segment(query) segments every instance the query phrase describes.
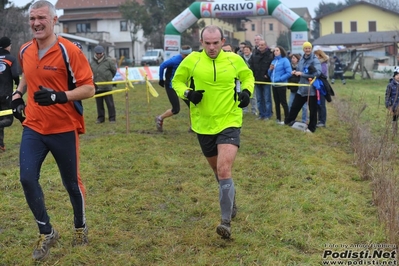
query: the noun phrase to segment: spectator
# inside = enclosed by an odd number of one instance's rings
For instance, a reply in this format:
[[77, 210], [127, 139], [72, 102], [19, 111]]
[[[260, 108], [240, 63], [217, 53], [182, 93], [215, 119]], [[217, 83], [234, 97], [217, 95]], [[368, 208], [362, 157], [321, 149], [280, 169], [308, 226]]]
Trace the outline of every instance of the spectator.
[[[240, 42], [238, 49], [239, 48], [237, 51], [237, 55], [238, 54], [241, 56], [245, 55], [244, 54], [244, 47], [247, 46], [246, 42]], [[252, 51], [252, 48], [251, 49]]]
[[[223, 238], [231, 238], [231, 219], [236, 215], [235, 190], [232, 175], [232, 168], [240, 143], [240, 134], [242, 123], [242, 108], [249, 104], [251, 94], [253, 90], [254, 80], [251, 71], [240, 56], [234, 53], [221, 51], [225, 41], [222, 30], [218, 26], [211, 25], [204, 28], [199, 36], [203, 48], [202, 52], [194, 52], [181, 62], [172, 81], [173, 87], [181, 98], [190, 100], [192, 128], [197, 134], [202, 151], [215, 175], [216, 179], [219, 183], [219, 201], [221, 212], [221, 222], [215, 231]], [[238, 93], [235, 88], [237, 77], [241, 82], [242, 91]], [[188, 88], [187, 83], [191, 78], [194, 84], [194, 89]]]
[[234, 52], [232, 45], [228, 43], [226, 43], [222, 46], [222, 50], [226, 52]]
[[385, 97], [385, 105], [389, 112], [389, 113], [392, 117], [392, 124], [393, 136], [397, 136], [397, 128], [398, 130], [397, 120], [399, 113], [399, 108], [398, 110], [399, 102], [399, 67], [395, 67], [394, 71], [393, 76], [389, 81], [389, 82], [386, 88]]
[[[272, 62], [268, 71], [268, 75], [270, 76], [273, 83], [287, 83], [288, 79], [291, 75], [292, 70], [290, 62], [286, 56], [286, 52], [283, 47], [277, 46], [274, 50], [274, 58]], [[276, 84], [272, 85], [274, 103], [275, 103], [276, 116], [277, 120], [276, 119], [277, 124], [284, 125], [284, 120], [281, 119], [281, 111], [280, 104], [283, 108], [284, 114], [284, 119], [288, 118], [288, 106], [287, 102], [286, 95], [287, 86], [283, 85], [283, 86]]]
[[256, 50], [258, 48], [259, 44], [260, 41], [263, 40], [264, 40], [262, 35], [260, 34], [256, 34], [254, 38], [255, 47], [254, 50]]
[[[268, 70], [273, 59], [273, 54], [269, 48], [264, 40], [259, 40], [257, 49], [253, 51], [252, 55], [249, 61], [249, 64], [254, 76], [256, 82], [271, 82], [270, 78], [268, 74]], [[272, 110], [271, 87], [269, 84], [255, 84], [255, 90], [259, 115], [258, 120], [269, 120], [272, 116]]]
[[[13, 92], [13, 81], [17, 87], [19, 84], [19, 77], [17, 61], [15, 57], [10, 54], [11, 46], [11, 40], [5, 36], [0, 39], [0, 110], [7, 110], [11, 108], [11, 100]], [[12, 125], [13, 121], [13, 115], [0, 116], [0, 152], [5, 152], [4, 135], [4, 128]]]
[[346, 82], [343, 76], [344, 70], [343, 71], [343, 66], [341, 62], [337, 57], [338, 56], [333, 56], [334, 66], [334, 70], [333, 79], [331, 79], [331, 83], [333, 84], [335, 83], [335, 79], [341, 79], [342, 84], [345, 85], [346, 83]]
[[[94, 82], [104, 82], [111, 81], [115, 75], [117, 70], [115, 63], [111, 58], [106, 56], [103, 46], [99, 45], [94, 48], [95, 55], [90, 65], [93, 73], [94, 78]], [[106, 104], [108, 109], [108, 118], [110, 123], [116, 123], [116, 113], [115, 106], [112, 94], [108, 95], [95, 98], [96, 102], [97, 110], [97, 118], [96, 123], [105, 123], [105, 117], [104, 100]], [[112, 90], [112, 84], [104, 85], [96, 85], [96, 93], [102, 93], [107, 92]]]
[[[94, 87], [91, 69], [87, 59], [80, 49], [71, 42], [54, 33], [54, 27], [57, 22], [56, 8], [49, 2], [40, 0], [31, 4], [28, 11], [29, 23], [34, 39], [22, 45], [19, 54], [19, 60], [22, 70], [22, 78], [12, 99], [12, 107], [17, 118], [22, 114], [18, 111], [25, 106], [22, 96], [27, 92], [26, 118], [23, 123], [23, 128], [19, 159], [20, 167], [20, 179], [27, 203], [33, 214], [39, 229], [40, 235], [33, 252], [33, 258], [38, 261], [43, 261], [48, 257], [51, 247], [55, 245], [59, 237], [58, 231], [52, 227], [45, 203], [43, 192], [39, 182], [41, 166], [50, 151], [58, 166], [62, 182], [68, 193], [73, 208], [74, 224], [74, 233], [72, 245], [86, 245], [88, 241], [88, 230], [85, 214], [85, 190], [79, 171], [79, 134], [85, 133], [83, 110], [80, 100], [94, 96]], [[68, 62], [63, 58], [69, 58]]]
[[[297, 116], [300, 110], [305, 103], [308, 102], [308, 106], [310, 111], [308, 128], [304, 131], [307, 132], [312, 133], [316, 131], [317, 117], [317, 106], [316, 91], [312, 84], [311, 86], [300, 86], [294, 99], [290, 110], [288, 118], [285, 120], [285, 124], [291, 125], [294, 123]], [[303, 45], [303, 49], [304, 53], [298, 64], [297, 70], [292, 74], [300, 77], [299, 84], [309, 84], [311, 79], [315, 77], [319, 77], [321, 73], [321, 66], [319, 61], [312, 51], [312, 44], [309, 42], [305, 42]]]
[[[165, 87], [165, 90], [172, 108], [167, 110], [162, 114], [156, 117], [155, 116], [156, 127], [159, 132], [163, 132], [163, 122], [165, 118], [170, 117], [179, 113], [180, 111], [180, 106], [179, 99], [175, 91], [172, 87], [171, 83], [175, 72], [177, 68], [184, 58], [188, 56], [192, 52], [192, 48], [187, 45], [182, 45], [179, 55], [174, 56], [168, 60], [164, 61], [159, 68], [159, 84], [161, 87]], [[184, 100], [188, 107], [189, 107], [189, 100]], [[191, 132], [191, 123], [189, 127], [189, 132]], [[165, 79], [164, 81], [164, 74], [166, 68]]]
[[[288, 80], [289, 83], [299, 83], [300, 77], [293, 74], [297, 69], [298, 63], [302, 55], [298, 54], [293, 54], [290, 56], [291, 60], [291, 67], [292, 69], [291, 76]], [[290, 111], [292, 104], [293, 101], [298, 90], [298, 86], [290, 86], [286, 87], [290, 90], [290, 92], [288, 104], [289, 111]], [[303, 123], [307, 123], [307, 103], [305, 103], [302, 107], [302, 121]]]
[[[327, 114], [326, 101], [325, 96], [320, 93], [320, 101], [317, 108], [318, 112], [318, 122], [316, 126], [319, 127], [326, 127], [327, 118]], [[328, 66], [329, 58], [323, 51], [319, 49], [314, 52], [314, 53], [320, 61], [321, 65], [322, 74], [327, 78], [328, 78]]]
[[[246, 45], [243, 50], [243, 54], [242, 56], [246, 62], [249, 67], [249, 59], [251, 58], [252, 54], [252, 47], [248, 45]], [[252, 114], [256, 116], [258, 112], [257, 111], [257, 106], [256, 95], [255, 90], [250, 100]], [[243, 108], [244, 113], [247, 113], [248, 111], [248, 107], [244, 107], [246, 108]]]

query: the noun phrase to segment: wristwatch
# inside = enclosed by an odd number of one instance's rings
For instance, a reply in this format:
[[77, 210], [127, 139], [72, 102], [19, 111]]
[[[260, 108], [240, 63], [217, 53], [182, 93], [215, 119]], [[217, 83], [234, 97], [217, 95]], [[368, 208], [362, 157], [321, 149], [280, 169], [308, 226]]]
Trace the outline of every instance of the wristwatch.
[[190, 91], [189, 89], [184, 92], [184, 97], [187, 98], [188, 98], [188, 94], [189, 94], [191, 90]]
[[22, 97], [21, 98], [23, 97], [23, 93], [18, 90], [15, 90], [12, 94], [13, 97], [15, 95], [18, 94]]

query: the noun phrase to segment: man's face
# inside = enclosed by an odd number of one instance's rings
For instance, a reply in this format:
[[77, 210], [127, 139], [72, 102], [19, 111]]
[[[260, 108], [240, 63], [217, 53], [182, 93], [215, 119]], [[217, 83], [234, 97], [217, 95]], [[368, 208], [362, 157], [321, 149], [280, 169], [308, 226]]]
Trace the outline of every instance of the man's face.
[[210, 58], [215, 59], [219, 54], [225, 41], [225, 39], [221, 39], [221, 33], [217, 30], [211, 31], [207, 29], [203, 32], [202, 40], [201, 38], [201, 43], [203, 48], [206, 53]]
[[254, 39], [255, 45], [258, 46], [259, 46], [259, 42], [261, 41], [261, 37], [260, 36], [256, 36]]
[[240, 44], [239, 47], [241, 51], [243, 51], [245, 46], [245, 44]]
[[95, 56], [96, 54], [96, 58], [101, 58], [103, 55], [103, 53], [96, 53]]
[[259, 51], [264, 52], [266, 49], [267, 48], [266, 43], [266, 42], [262, 40], [260, 41], [259, 42], [258, 47]]
[[231, 46], [229, 45], [225, 45], [227, 46], [223, 46], [222, 49], [223, 51], [228, 52], [232, 52], [233, 51]]
[[46, 39], [54, 33], [54, 26], [57, 19], [57, 17], [51, 18], [50, 11], [49, 13], [49, 8], [46, 6], [39, 8], [35, 9], [31, 9], [29, 16], [29, 19], [30, 27], [34, 37], [35, 38], [39, 40], [44, 40]]
[[303, 48], [303, 50], [305, 55], [310, 55], [312, 51], [312, 48], [310, 47], [307, 47]]

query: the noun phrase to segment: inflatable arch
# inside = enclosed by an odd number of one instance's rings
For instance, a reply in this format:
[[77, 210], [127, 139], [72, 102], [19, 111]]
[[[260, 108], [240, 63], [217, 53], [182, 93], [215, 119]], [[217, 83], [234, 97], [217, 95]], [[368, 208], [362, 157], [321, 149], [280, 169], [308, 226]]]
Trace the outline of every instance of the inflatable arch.
[[287, 7], [277, 0], [269, 0], [247, 1], [243, 0], [239, 2], [194, 2], [167, 25], [165, 31], [165, 42], [164, 40], [165, 60], [179, 53], [181, 42], [181, 33], [183, 32], [201, 18], [240, 18], [256, 16], [272, 15], [291, 30], [291, 45], [293, 53], [302, 53], [302, 45], [308, 38], [308, 29], [306, 21]]

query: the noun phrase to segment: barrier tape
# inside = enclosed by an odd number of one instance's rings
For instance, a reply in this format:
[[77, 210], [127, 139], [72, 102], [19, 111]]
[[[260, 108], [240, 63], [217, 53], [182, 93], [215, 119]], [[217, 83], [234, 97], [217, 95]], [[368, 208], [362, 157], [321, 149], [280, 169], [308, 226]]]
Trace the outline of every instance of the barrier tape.
[[0, 111], [0, 116], [4, 116], [8, 115], [13, 114], [13, 113], [12, 109], [6, 109], [8, 110], [4, 110]]
[[255, 81], [255, 84], [264, 84], [269, 85], [286, 86], [311, 86], [314, 82], [316, 79], [316, 77], [314, 77], [309, 83], [309, 84], [292, 83], [279, 83], [267, 82], [263, 82]]
[[[120, 81], [104, 82], [98, 82], [95, 84], [99, 85], [118, 84], [128, 84], [130, 88], [134, 89], [132, 82], [141, 81], [139, 80], [126, 80], [129, 82], [124, 81]], [[125, 89], [121, 89], [109, 91], [102, 93], [96, 94], [88, 99], [95, 98], [104, 96], [116, 93], [125, 92], [130, 89], [127, 87], [123, 88]], [[0, 111], [0, 117], [8, 115], [13, 114], [13, 113], [12, 109], [6, 109], [8, 110], [4, 110]]]
[[[132, 82], [136, 82], [141, 80], [131, 80], [125, 79], [127, 80], [120, 81], [98, 82], [95, 84], [100, 85], [121, 84], [127, 84], [127, 86], [123, 89], [114, 90], [96, 94], [90, 98], [95, 98], [113, 94], [123, 92], [129, 91], [129, 87], [133, 89], [134, 87], [132, 83]], [[311, 80], [309, 84], [287, 83], [283, 83], [263, 82], [255, 81], [255, 84], [278, 85], [281, 86], [311, 86], [314, 82], [316, 79], [316, 77]], [[158, 97], [159, 95], [158, 93], [149, 81], [146, 75], [145, 78], [147, 93], [147, 100], [149, 103], [149, 99], [148, 95], [150, 94], [154, 97]], [[6, 109], [8, 110], [4, 110], [0, 111], [0, 117], [12, 114], [12, 109]]]

